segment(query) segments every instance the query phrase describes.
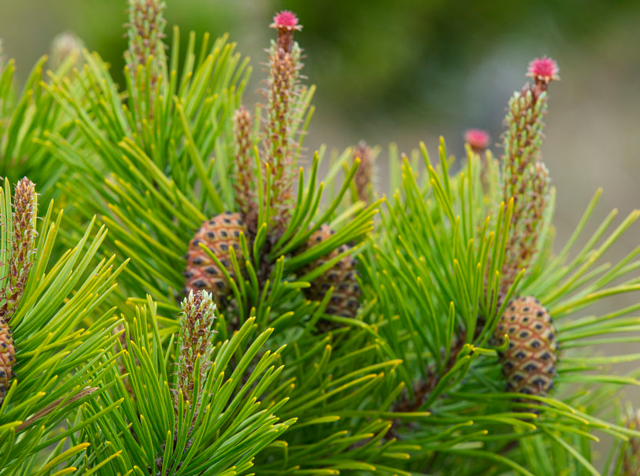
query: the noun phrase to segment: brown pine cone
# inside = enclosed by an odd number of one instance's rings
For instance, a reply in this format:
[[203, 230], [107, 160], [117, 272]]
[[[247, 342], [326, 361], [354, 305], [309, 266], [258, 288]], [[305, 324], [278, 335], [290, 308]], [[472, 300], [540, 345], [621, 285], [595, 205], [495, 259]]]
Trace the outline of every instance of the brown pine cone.
[[498, 323], [495, 334], [495, 340], [499, 346], [503, 343], [505, 334], [509, 335], [509, 345], [507, 350], [499, 355], [503, 370], [508, 383], [508, 391], [540, 396], [546, 396], [553, 386], [553, 378], [556, 374], [555, 367], [558, 359], [556, 333], [552, 319], [547, 310], [538, 300], [531, 296], [514, 298], [510, 303]]
[[[355, 317], [358, 309], [361, 290], [356, 278], [356, 260], [350, 256], [346, 256], [333, 267], [314, 280], [309, 288], [304, 289], [305, 296], [310, 300], [321, 301], [333, 285], [334, 289], [331, 299], [324, 311], [328, 314], [351, 318]], [[330, 238], [334, 233], [328, 225], [322, 225], [319, 230], [313, 233], [304, 246], [303, 252]], [[326, 263], [334, 257], [348, 249], [348, 245], [343, 245], [304, 267], [300, 274], [305, 274]]]
[[247, 235], [247, 229], [244, 221], [239, 213], [224, 212], [203, 223], [201, 227], [195, 234], [189, 245], [189, 250], [186, 256], [187, 264], [185, 275], [186, 280], [185, 293], [194, 292], [205, 290], [212, 294], [216, 304], [223, 305], [231, 292], [230, 285], [222, 271], [203, 249], [199, 246], [202, 242], [213, 252], [232, 279], [238, 280], [231, 259], [231, 248], [234, 250], [240, 269], [244, 269], [244, 257], [241, 249], [240, 234]]

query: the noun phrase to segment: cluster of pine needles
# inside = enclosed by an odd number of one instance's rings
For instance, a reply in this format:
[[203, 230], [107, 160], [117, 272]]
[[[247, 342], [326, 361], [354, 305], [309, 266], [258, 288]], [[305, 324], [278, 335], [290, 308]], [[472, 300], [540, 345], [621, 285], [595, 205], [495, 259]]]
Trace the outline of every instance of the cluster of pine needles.
[[[15, 62], [0, 56], [0, 223], [0, 476], [84, 474], [113, 476], [190, 475], [433, 475], [640, 476], [640, 416], [624, 398], [623, 387], [640, 384], [638, 370], [622, 376], [615, 364], [640, 361], [640, 353], [605, 356], [599, 346], [638, 342], [640, 304], [616, 305], [640, 289], [640, 246], [615, 264], [603, 258], [640, 215], [636, 211], [617, 224], [614, 211], [597, 227], [590, 223], [601, 192], [597, 192], [567, 243], [556, 245], [553, 222], [555, 191], [542, 156], [544, 119], [559, 69], [547, 56], [530, 62], [525, 85], [508, 101], [499, 158], [492, 154], [486, 132], [471, 129], [465, 137], [467, 156], [456, 162], [442, 139], [435, 157], [422, 144], [406, 155], [389, 146], [389, 199], [379, 189], [378, 149], [361, 142], [342, 152], [308, 151], [303, 144], [313, 115], [314, 87], [305, 83], [299, 19], [289, 10], [275, 14], [259, 104], [242, 103], [252, 67], [229, 38], [189, 35], [184, 46], [177, 26], [168, 34], [162, 0], [129, 0], [124, 82], [119, 85], [106, 62], [71, 33], [55, 38], [50, 57], [39, 60], [22, 86], [15, 80]], [[328, 162], [328, 173], [320, 178], [321, 161]], [[603, 452], [602, 435], [614, 440]]]

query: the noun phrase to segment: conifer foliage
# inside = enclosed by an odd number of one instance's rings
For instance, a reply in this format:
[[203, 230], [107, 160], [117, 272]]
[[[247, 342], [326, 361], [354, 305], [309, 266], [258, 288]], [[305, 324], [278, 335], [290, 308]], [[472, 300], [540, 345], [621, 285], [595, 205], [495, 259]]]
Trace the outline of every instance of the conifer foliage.
[[[555, 191], [542, 156], [544, 118], [559, 68], [549, 57], [530, 63], [527, 84], [509, 99], [500, 155], [495, 159], [486, 132], [473, 129], [465, 135], [467, 155], [458, 166], [441, 139], [435, 159], [423, 144], [407, 156], [389, 147], [392, 198], [378, 199], [376, 148], [363, 143], [330, 157], [325, 180], [318, 178], [326, 149], [311, 154], [303, 145], [313, 114], [314, 90], [302, 73], [302, 22], [289, 10], [274, 15], [261, 104], [250, 107], [242, 99], [252, 69], [226, 35], [216, 40], [189, 34], [186, 47], [177, 28], [168, 36], [162, 0], [128, 0], [124, 81], [120, 86], [99, 54], [85, 50], [80, 40], [67, 34], [55, 39], [49, 73], [41, 59], [19, 94], [12, 61], [0, 60], [0, 170], [7, 175], [0, 193], [0, 476], [81, 474], [94, 475], [422, 475], [637, 475], [640, 467], [638, 415], [612, 403], [625, 385], [638, 385], [637, 372], [618, 376], [608, 369], [612, 363], [640, 361], [640, 353], [603, 356], [594, 351], [604, 344], [638, 341], [630, 332], [640, 330], [639, 304], [617, 308], [615, 298], [640, 291], [638, 247], [616, 264], [604, 263], [603, 256], [640, 216], [636, 210], [614, 227], [615, 211], [588, 236], [599, 190], [567, 243], [555, 253], [553, 225]], [[57, 212], [53, 202], [39, 221], [38, 191], [60, 197], [68, 213]], [[593, 446], [603, 434], [615, 440], [605, 461], [597, 460]]]
[[[96, 262], [94, 258], [107, 230], [101, 229], [94, 235], [90, 227], [75, 247], [53, 262], [52, 251], [60, 225], [61, 215], [54, 219], [52, 205], [37, 227], [38, 199], [34, 184], [25, 178], [17, 182], [14, 193], [8, 179], [0, 191], [0, 216], [2, 224], [2, 240], [0, 250], [0, 475], [27, 474], [49, 475], [73, 466], [68, 462], [85, 451], [87, 444], [74, 438], [74, 434], [90, 423], [76, 419], [78, 408], [103, 391], [101, 387], [114, 364], [114, 357], [108, 350], [118, 337], [113, 332], [120, 322], [104, 303], [115, 286], [114, 280], [123, 268], [113, 269], [113, 258]], [[113, 407], [103, 410], [110, 412]]]
[[47, 57], [43, 56], [32, 69], [24, 85], [19, 85], [16, 77], [16, 62], [12, 59], [7, 59], [6, 52], [2, 51], [2, 43], [0, 39], [0, 177], [7, 177], [15, 183], [27, 175], [38, 184], [41, 193], [52, 191], [56, 182], [61, 176], [63, 170], [49, 154], [47, 150], [37, 145], [34, 141], [47, 131], [56, 131], [67, 140], [73, 140], [67, 118], [63, 113], [63, 109], [46, 91], [42, 84], [52, 76], [63, 77], [68, 70], [72, 68], [74, 59], [69, 57], [58, 45], [52, 58], [54, 70], [46, 73]]
[[[596, 263], [638, 217], [636, 210], [612, 230], [613, 212], [580, 249], [576, 249], [601, 192], [597, 193], [568, 243], [556, 256], [552, 252], [553, 236], [551, 223], [555, 195], [540, 157], [542, 115], [546, 110], [547, 86], [558, 76], [555, 62], [546, 58], [533, 62], [528, 73], [535, 81], [513, 96], [505, 119], [504, 152], [500, 165], [488, 150], [482, 160], [471, 146], [466, 163], [455, 174], [443, 140], [439, 147], [439, 166], [434, 166], [425, 147], [420, 145], [425, 171], [420, 171], [404, 156], [397, 192], [382, 217], [384, 231], [371, 241], [366, 260], [366, 294], [372, 310], [367, 321], [377, 326], [389, 345], [390, 356], [403, 360], [397, 372], [403, 388], [393, 409], [398, 412], [430, 411], [432, 416], [411, 424], [396, 423], [396, 435], [421, 447], [408, 467], [420, 473], [446, 474], [453, 467], [457, 474], [481, 474], [497, 464], [506, 473], [543, 475], [597, 473], [587, 442], [597, 440], [596, 429], [624, 440], [638, 432], [623, 425], [603, 399], [615, 394], [617, 385], [638, 384], [633, 376], [610, 376], [601, 366], [609, 363], [637, 361], [638, 354], [601, 358], [580, 351], [602, 344], [633, 339], [615, 336], [637, 323], [634, 305], [599, 316], [590, 315], [588, 308], [604, 298], [637, 291], [637, 248], [618, 264]], [[602, 420], [604, 414], [611, 418], [610, 424]]]
[[[242, 328], [271, 333], [267, 348], [284, 367], [261, 400], [275, 407], [288, 400], [279, 415], [285, 422], [298, 421], [315, 431], [286, 432], [281, 444], [274, 442], [256, 455], [255, 466], [268, 472], [301, 470], [328, 473], [381, 461], [391, 468], [401, 457], [383, 439], [391, 424], [379, 417], [376, 400], [361, 400], [374, 389], [382, 389], [398, 361], [381, 358], [374, 332], [357, 319], [359, 287], [352, 254], [362, 249], [380, 202], [351, 206], [345, 200], [360, 160], [353, 161], [350, 152], [332, 166], [328, 178], [347, 171], [335, 194], [323, 202], [325, 185], [319, 179], [320, 154], [314, 154], [308, 171], [298, 167], [304, 152], [303, 139], [313, 111], [309, 105], [315, 89], [301, 84], [301, 50], [293, 35], [302, 29], [293, 13], [278, 13], [272, 23], [276, 36], [271, 44], [264, 100], [252, 113], [240, 102], [250, 69], [224, 37], [210, 45], [206, 35], [197, 50], [195, 36], [191, 35], [184, 58], [180, 58], [179, 34], [176, 29], [166, 60], [167, 80], [158, 79], [153, 95], [146, 82], [126, 68], [126, 95], [119, 90], [98, 54], [85, 54], [85, 71], [74, 79], [91, 92], [80, 100], [66, 81], [55, 81], [47, 90], [75, 121], [74, 133], [83, 139], [72, 143], [52, 132], [40, 143], [68, 167], [66, 193], [75, 190], [74, 222], [95, 212], [111, 230], [102, 248], [132, 258], [120, 279], [123, 293], [113, 297], [131, 326], [146, 305], [149, 322], [158, 319], [159, 341], [169, 359], [171, 336], [179, 332], [179, 303], [192, 292], [208, 293], [220, 312], [214, 323], [217, 339], [234, 342], [236, 356], [252, 355], [251, 369], [258, 368], [266, 353], [251, 353], [253, 340], [233, 340]], [[158, 436], [143, 456], [131, 450], [124, 467], [153, 472], [156, 454], [167, 447], [167, 422], [158, 422], [154, 430]], [[122, 385], [132, 384], [135, 403], [145, 394], [136, 389], [132, 362], [123, 362], [129, 374]], [[311, 236], [328, 226], [334, 231], [318, 244]], [[120, 392], [98, 408], [106, 408], [131, 394]], [[330, 284], [323, 293], [307, 293], [318, 281]], [[122, 349], [128, 352], [137, 340], [133, 333]], [[145, 295], [151, 295], [159, 312], [152, 311]], [[159, 368], [154, 367], [153, 379], [161, 381]], [[330, 281], [335, 272], [346, 282]], [[149, 41], [161, 42], [159, 35], [149, 35]], [[153, 116], [144, 114], [153, 103]], [[335, 309], [349, 310], [334, 316]], [[90, 441], [100, 441], [97, 432]], [[239, 365], [236, 357], [228, 365]]]
[[[131, 324], [126, 326], [126, 351], [124, 361], [133, 392], [125, 387], [115, 368], [111, 369], [111, 384], [103, 394], [81, 409], [81, 420], [97, 420], [97, 424], [85, 428], [82, 438], [91, 443], [84, 458], [77, 462], [79, 469], [92, 470], [106, 475], [129, 474], [218, 474], [230, 475], [246, 473], [253, 465], [252, 461], [256, 453], [276, 439], [296, 419], [279, 423], [274, 413], [287, 401], [270, 402], [257, 399], [271, 387], [282, 371], [282, 366], [277, 364], [280, 351], [263, 353], [253, 369], [247, 370], [271, 333], [270, 329], [255, 336], [256, 327], [251, 319], [229, 340], [215, 340], [212, 326], [216, 310], [210, 294], [203, 292], [191, 293], [183, 300], [178, 337], [164, 347], [158, 325], [157, 306], [150, 298], [146, 305], [139, 307]], [[238, 351], [249, 339], [253, 342], [237, 362]], [[110, 414], [104, 411], [116, 407]]]

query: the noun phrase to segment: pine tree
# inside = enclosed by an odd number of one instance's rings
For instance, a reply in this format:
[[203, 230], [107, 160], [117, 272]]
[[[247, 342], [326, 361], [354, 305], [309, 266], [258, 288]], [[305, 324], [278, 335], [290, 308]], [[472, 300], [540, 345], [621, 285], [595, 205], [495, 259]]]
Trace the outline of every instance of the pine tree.
[[[638, 304], [600, 314], [591, 308], [608, 298], [638, 291], [638, 247], [612, 266], [601, 259], [640, 215], [635, 211], [614, 228], [612, 212], [590, 237], [584, 235], [601, 192], [596, 194], [567, 244], [554, 255], [553, 215], [556, 195], [542, 158], [543, 122], [551, 83], [559, 79], [557, 63], [545, 57], [529, 64], [529, 82], [509, 100], [499, 160], [492, 155], [487, 134], [477, 130], [467, 132], [467, 157], [459, 167], [441, 139], [436, 165], [424, 145], [400, 159], [396, 145], [390, 145], [392, 200], [377, 199], [375, 157], [379, 149], [362, 144], [331, 157], [324, 182], [318, 176], [325, 149], [312, 154], [308, 168], [301, 168], [315, 89], [302, 74], [302, 24], [292, 11], [274, 15], [262, 104], [249, 108], [241, 98], [252, 69], [226, 36], [211, 42], [192, 33], [182, 50], [177, 27], [165, 45], [164, 1], [129, 0], [125, 80], [121, 89], [102, 58], [68, 37], [56, 40], [53, 71], [43, 76], [44, 60], [37, 64], [21, 96], [13, 80], [13, 62], [0, 62], [0, 109], [5, 127], [0, 133], [0, 165], [18, 176], [14, 194], [8, 179], [0, 192], [0, 475], [102, 474], [107, 475], [485, 475], [634, 475], [639, 467], [637, 415], [621, 403], [620, 387], [638, 384], [638, 372], [616, 376], [608, 365], [639, 360], [640, 354], [601, 356], [593, 352], [601, 344], [635, 342]], [[52, 203], [42, 221], [37, 221], [37, 187], [21, 173], [43, 180], [47, 194], [59, 195], [70, 213], [54, 215]], [[592, 445], [602, 433], [616, 440], [600, 473]]]

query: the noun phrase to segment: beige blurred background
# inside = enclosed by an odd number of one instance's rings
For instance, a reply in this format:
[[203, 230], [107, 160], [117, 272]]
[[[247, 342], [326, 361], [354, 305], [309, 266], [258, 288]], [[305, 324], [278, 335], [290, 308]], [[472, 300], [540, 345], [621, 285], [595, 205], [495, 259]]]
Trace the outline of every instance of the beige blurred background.
[[[388, 142], [395, 141], [407, 153], [423, 139], [435, 154], [439, 134], [445, 137], [452, 152], [459, 156], [463, 151], [462, 133], [471, 126], [489, 130], [494, 143], [499, 142], [505, 106], [512, 92], [522, 86], [528, 60], [546, 53], [559, 62], [562, 80], [552, 85], [543, 154], [557, 192], [556, 223], [559, 247], [566, 240], [598, 186], [605, 190], [590, 231], [615, 206], [621, 211], [617, 223], [640, 203], [640, 1], [558, 1], [516, 2], [504, 0], [451, 1], [325, 0], [321, 2], [225, 0], [168, 0], [168, 25], [180, 24], [182, 30], [211, 31], [215, 36], [228, 31], [243, 53], [251, 55], [254, 72], [247, 103], [252, 103], [261, 78], [261, 65], [271, 32], [266, 28], [275, 10], [287, 7], [297, 12], [305, 29], [297, 37], [307, 53], [305, 73], [318, 86], [317, 111], [306, 143], [312, 151], [321, 144], [341, 149], [362, 139], [384, 147], [379, 159], [381, 188], [386, 188]], [[124, 0], [0, 0], [0, 32], [6, 55], [16, 58], [20, 77], [24, 78], [37, 58], [48, 51], [50, 41], [58, 33], [68, 29], [80, 35], [90, 49], [96, 49], [114, 65], [114, 71], [121, 71], [121, 54], [126, 46], [122, 25], [126, 20]], [[640, 227], [634, 226], [608, 255], [609, 259], [619, 259], [640, 243]], [[631, 392], [633, 400], [640, 407], [640, 392]], [[625, 303], [637, 302], [639, 296], [626, 296]], [[615, 352], [638, 350], [628, 346]]]

